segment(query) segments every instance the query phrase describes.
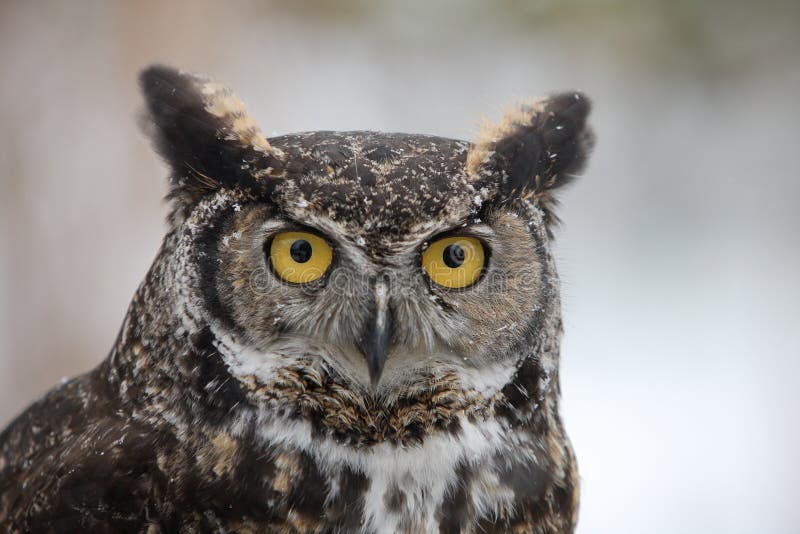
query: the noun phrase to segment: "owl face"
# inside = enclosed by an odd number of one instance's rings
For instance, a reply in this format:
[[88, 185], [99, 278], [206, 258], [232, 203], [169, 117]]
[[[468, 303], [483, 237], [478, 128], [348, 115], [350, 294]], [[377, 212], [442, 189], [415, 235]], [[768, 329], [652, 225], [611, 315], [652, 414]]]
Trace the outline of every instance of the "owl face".
[[461, 380], [498, 368], [511, 372], [542, 322], [543, 300], [553, 298], [555, 274], [546, 245], [553, 222], [551, 192], [579, 169], [592, 142], [583, 124], [589, 106], [581, 95], [565, 95], [518, 108], [474, 144], [430, 136], [363, 132], [316, 132], [265, 139], [233, 93], [223, 86], [164, 68], [152, 68], [142, 78], [158, 148], [172, 166], [173, 226], [193, 237], [183, 241], [188, 261], [181, 268], [193, 283], [203, 321], [211, 326], [231, 374], [251, 389], [275, 379], [282, 369], [306, 367], [368, 393], [385, 396], [459, 376]]
[[[355, 171], [354, 157], [340, 173], [317, 175], [280, 193], [278, 205], [255, 201], [230, 214], [217, 249], [219, 267], [214, 281], [233, 325], [240, 330], [255, 353], [290, 353], [323, 361], [360, 383], [392, 387], [435, 369], [477, 367], [505, 359], [527, 325], [545, 283], [537, 253], [540, 244], [527, 226], [532, 215], [510, 207], [476, 211], [475, 192], [465, 180], [463, 158], [453, 158], [452, 141], [425, 141], [422, 149], [399, 150], [394, 166], [361, 160], [359, 181], [347, 174]], [[420, 150], [428, 150], [426, 161], [452, 167], [454, 172], [438, 174], [423, 191], [419, 185], [426, 177], [402, 161], [418, 159]], [[371, 143], [393, 146], [397, 141], [377, 134], [330, 135], [341, 142], [369, 138]], [[403, 142], [414, 146], [413, 138]]]

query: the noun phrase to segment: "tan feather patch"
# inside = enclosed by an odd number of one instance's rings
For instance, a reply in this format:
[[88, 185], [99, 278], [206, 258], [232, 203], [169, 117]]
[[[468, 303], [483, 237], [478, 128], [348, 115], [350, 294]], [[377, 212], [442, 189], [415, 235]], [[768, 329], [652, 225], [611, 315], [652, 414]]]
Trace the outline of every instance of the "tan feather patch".
[[498, 122], [493, 122], [486, 118], [481, 119], [475, 141], [467, 156], [466, 166], [469, 176], [473, 179], [479, 178], [481, 166], [488, 161], [492, 154], [496, 143], [501, 139], [511, 134], [519, 127], [531, 123], [534, 118], [545, 110], [546, 98], [539, 97], [524, 101], [508, 107]]

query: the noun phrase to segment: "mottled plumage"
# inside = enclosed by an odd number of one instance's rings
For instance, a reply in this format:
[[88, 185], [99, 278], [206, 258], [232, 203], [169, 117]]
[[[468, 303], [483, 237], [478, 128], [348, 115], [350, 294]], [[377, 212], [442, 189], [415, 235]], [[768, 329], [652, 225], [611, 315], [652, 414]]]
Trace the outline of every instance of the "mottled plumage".
[[[156, 260], [135, 295], [111, 353], [96, 369], [56, 388], [18, 417], [0, 436], [0, 526], [8, 532], [572, 532], [577, 518], [578, 480], [574, 456], [559, 417], [559, 344], [562, 330], [557, 276], [550, 248], [555, 190], [579, 172], [592, 145], [586, 97], [574, 92], [515, 107], [498, 125], [487, 126], [474, 144], [431, 136], [366, 132], [313, 132], [266, 139], [233, 93], [224, 86], [164, 67], [151, 67], [140, 78], [156, 147], [171, 167], [169, 230]], [[281, 281], [268, 257], [270, 238], [283, 231], [309, 231], [329, 241], [334, 257], [325, 275], [302, 285]], [[421, 267], [421, 255], [433, 240], [452, 235], [472, 236], [484, 245], [487, 259], [477, 282], [457, 290], [438, 285]]]

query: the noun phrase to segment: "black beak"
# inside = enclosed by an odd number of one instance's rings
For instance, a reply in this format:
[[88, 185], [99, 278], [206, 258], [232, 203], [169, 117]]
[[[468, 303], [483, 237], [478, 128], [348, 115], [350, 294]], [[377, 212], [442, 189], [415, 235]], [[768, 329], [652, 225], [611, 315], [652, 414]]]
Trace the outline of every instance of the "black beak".
[[366, 360], [371, 381], [373, 385], [377, 384], [382, 373], [387, 356], [387, 351], [392, 333], [392, 316], [388, 304], [387, 286], [380, 281], [375, 288], [375, 304], [359, 343], [359, 347]]

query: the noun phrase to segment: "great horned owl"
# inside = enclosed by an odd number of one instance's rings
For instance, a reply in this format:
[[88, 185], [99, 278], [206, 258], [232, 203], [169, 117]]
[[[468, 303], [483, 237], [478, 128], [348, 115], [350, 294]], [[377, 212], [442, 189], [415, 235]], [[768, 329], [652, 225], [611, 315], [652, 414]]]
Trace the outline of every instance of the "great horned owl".
[[56, 388], [20, 415], [0, 436], [0, 524], [6, 532], [572, 532], [577, 517], [578, 481], [575, 459], [558, 414], [561, 321], [558, 282], [550, 245], [555, 218], [553, 192], [581, 170], [593, 142], [586, 120], [590, 105], [581, 93], [562, 94], [513, 107], [498, 124], [485, 126], [474, 143], [423, 135], [317, 131], [266, 139], [234, 94], [224, 85], [157, 65], [140, 77], [156, 148], [171, 167], [169, 229], [155, 262], [137, 291], [110, 354], [97, 368]]

